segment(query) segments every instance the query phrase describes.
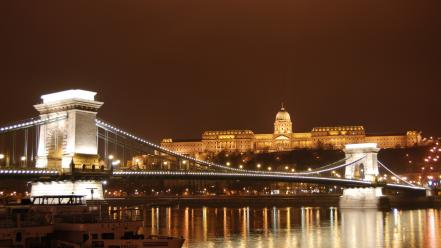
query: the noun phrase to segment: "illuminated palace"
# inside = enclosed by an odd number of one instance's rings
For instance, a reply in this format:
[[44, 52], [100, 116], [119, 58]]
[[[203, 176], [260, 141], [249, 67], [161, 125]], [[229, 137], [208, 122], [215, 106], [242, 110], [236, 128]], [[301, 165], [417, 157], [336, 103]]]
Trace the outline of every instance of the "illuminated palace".
[[380, 148], [389, 148], [406, 147], [418, 145], [421, 141], [421, 132], [417, 131], [407, 131], [406, 133], [390, 135], [367, 135], [363, 126], [314, 127], [311, 132], [299, 133], [294, 133], [293, 124], [289, 114], [283, 106], [276, 115], [274, 125], [274, 132], [269, 134], [256, 134], [250, 130], [205, 131], [202, 135], [202, 139], [194, 140], [176, 140], [169, 138], [162, 139], [161, 146], [180, 153], [198, 157], [205, 154], [215, 154], [222, 151], [229, 152], [245, 152], [250, 151], [259, 153], [264, 152], [286, 151], [305, 148], [342, 149], [345, 144], [364, 143], [377, 143]]

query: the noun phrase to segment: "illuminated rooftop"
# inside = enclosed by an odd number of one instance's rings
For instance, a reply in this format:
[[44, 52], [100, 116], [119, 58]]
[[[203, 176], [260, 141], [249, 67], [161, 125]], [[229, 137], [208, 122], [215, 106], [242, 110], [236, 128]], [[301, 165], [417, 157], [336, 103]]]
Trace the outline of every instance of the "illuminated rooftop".
[[97, 93], [95, 92], [77, 89], [71, 89], [73, 90], [69, 90], [48, 94], [40, 96], [43, 101], [43, 103], [49, 103], [54, 102], [71, 99], [79, 99], [93, 101], [95, 100], [95, 96]]

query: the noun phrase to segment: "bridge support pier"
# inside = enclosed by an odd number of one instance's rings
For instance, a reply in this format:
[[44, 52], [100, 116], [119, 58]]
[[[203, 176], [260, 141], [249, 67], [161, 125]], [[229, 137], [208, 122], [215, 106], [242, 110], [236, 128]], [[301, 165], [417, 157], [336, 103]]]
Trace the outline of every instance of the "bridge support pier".
[[347, 188], [343, 190], [343, 194], [340, 198], [339, 203], [340, 208], [379, 208], [379, 198], [383, 196], [382, 191], [382, 187], [368, 187], [366, 188]]
[[78, 180], [74, 181], [68, 180], [63, 181], [34, 182], [33, 181], [31, 191], [31, 196], [59, 196], [66, 195], [64, 196], [75, 195], [79, 195], [84, 196], [86, 200], [102, 200], [104, 199], [102, 183], [101, 181], [93, 180]]

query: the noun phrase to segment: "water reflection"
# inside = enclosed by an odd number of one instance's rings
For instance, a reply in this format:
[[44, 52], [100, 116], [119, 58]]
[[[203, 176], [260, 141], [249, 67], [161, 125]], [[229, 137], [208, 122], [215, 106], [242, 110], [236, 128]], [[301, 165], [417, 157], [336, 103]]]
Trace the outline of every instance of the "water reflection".
[[[145, 233], [179, 236], [184, 236], [187, 240], [183, 247], [232, 247], [274, 248], [289, 247], [332, 247], [336, 248], [345, 247], [437, 247], [441, 240], [440, 223], [440, 210], [429, 209], [423, 210], [399, 210], [395, 209], [389, 212], [370, 210], [304, 207], [300, 208], [285, 207], [257, 208], [250, 207], [238, 208], [213, 208], [205, 207], [197, 208], [185, 207], [181, 208], [171, 207], [155, 208], [142, 212], [145, 217], [144, 228]], [[120, 208], [110, 208], [109, 211], [117, 218], [121, 213]], [[141, 209], [135, 209], [140, 213]]]
[[341, 232], [343, 244], [344, 247], [383, 247], [383, 234], [384, 236], [383, 227], [383, 213], [373, 209], [365, 210], [343, 209], [341, 211]]

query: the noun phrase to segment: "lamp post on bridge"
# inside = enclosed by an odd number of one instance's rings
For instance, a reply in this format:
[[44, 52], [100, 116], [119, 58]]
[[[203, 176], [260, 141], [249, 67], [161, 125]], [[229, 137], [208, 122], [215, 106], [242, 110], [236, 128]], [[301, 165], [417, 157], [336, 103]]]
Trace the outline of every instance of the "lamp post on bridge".
[[21, 156], [20, 160], [21, 162], [21, 167], [26, 167], [27, 161], [27, 160], [26, 156]]
[[182, 163], [183, 164], [185, 168], [183, 169], [189, 170], [188, 166], [187, 165], [188, 161], [187, 163], [187, 160], [183, 160]]
[[121, 162], [120, 160], [117, 160], [113, 161], [111, 165], [112, 165], [112, 169], [113, 171], [114, 167], [119, 166]]
[[5, 155], [4, 154], [0, 154], [0, 166], [3, 166], [3, 162], [5, 159]]
[[113, 155], [109, 155], [107, 158], [108, 162], [107, 160], [108, 164], [107, 162], [108, 166], [108, 168], [112, 173], [113, 169], [113, 161], [114, 157]]

